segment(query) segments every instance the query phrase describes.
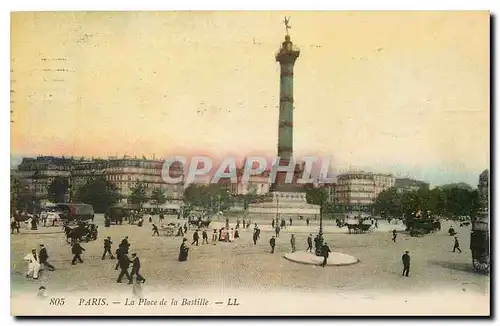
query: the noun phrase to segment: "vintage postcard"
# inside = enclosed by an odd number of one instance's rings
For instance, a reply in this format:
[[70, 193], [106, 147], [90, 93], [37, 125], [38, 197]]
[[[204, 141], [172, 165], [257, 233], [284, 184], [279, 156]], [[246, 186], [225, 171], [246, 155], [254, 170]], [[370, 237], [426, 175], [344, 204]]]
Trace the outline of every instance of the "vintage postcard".
[[83, 12], [11, 12], [11, 177], [10, 228], [11, 314], [17, 316], [243, 315], [248, 316], [292, 315], [313, 316], [490, 315], [490, 230], [489, 226], [490, 116], [490, 14], [486, 11], [325, 11]]

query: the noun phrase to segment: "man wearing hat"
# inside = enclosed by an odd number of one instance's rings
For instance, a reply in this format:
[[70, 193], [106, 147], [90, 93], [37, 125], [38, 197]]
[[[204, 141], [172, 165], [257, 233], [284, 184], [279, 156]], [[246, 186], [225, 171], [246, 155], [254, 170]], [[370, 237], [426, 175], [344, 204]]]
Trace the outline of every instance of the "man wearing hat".
[[134, 283], [133, 282], [133, 277], [135, 274], [136, 278], [136, 281], [140, 281], [140, 282], [144, 283], [146, 279], [139, 274], [140, 268], [141, 267], [139, 258], [136, 253], [133, 253], [132, 256], [132, 269], [130, 274], [129, 283], [130, 284]]
[[275, 236], [272, 236], [271, 240], [270, 238], [271, 253], [274, 253], [276, 242]]
[[454, 244], [453, 251], [454, 253], [457, 249], [460, 252], [462, 252], [459, 246], [459, 243], [458, 238], [456, 235], [454, 238]]
[[55, 267], [48, 262], [48, 257], [49, 257], [46, 249], [43, 244], [40, 244], [40, 249], [39, 254], [40, 264], [47, 267], [49, 270], [54, 271], [55, 269]]
[[111, 251], [111, 246], [113, 243], [110, 236], [108, 236], [104, 241], [104, 251], [102, 255], [101, 259], [104, 260], [107, 253], [108, 253], [111, 259], [114, 259], [114, 257]]
[[74, 255], [72, 260], [71, 265], [76, 265], [76, 263], [77, 259], [80, 263], [83, 263], [83, 261], [80, 256], [85, 250], [79, 243], [78, 239], [73, 245], [72, 248], [72, 254]]
[[323, 261], [321, 265], [323, 267], [325, 267], [326, 266], [329, 255], [329, 254], [331, 251], [329, 247], [326, 242], [322, 245], [321, 252], [321, 253], [323, 257]]
[[409, 276], [410, 264], [410, 260], [409, 251], [405, 251], [405, 255], [404, 253], [402, 257], [403, 267], [404, 267], [403, 270], [402, 276], [404, 276], [408, 277]]

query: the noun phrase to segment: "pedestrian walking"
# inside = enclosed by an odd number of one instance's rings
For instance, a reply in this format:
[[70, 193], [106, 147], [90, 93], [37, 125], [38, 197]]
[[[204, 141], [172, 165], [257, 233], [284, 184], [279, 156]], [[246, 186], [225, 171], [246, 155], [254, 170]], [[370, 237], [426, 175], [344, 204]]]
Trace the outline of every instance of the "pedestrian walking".
[[290, 238], [292, 252], [293, 254], [296, 250], [296, 240], [294, 234], [291, 235], [291, 240]]
[[152, 224], [152, 226], [153, 236], [157, 235], [158, 237], [159, 235], [158, 227], [154, 224]]
[[184, 226], [184, 234], [186, 234], [188, 229], [187, 223], [185, 223]]
[[74, 255], [72, 260], [71, 265], [76, 265], [76, 263], [77, 259], [80, 263], [83, 263], [83, 261], [80, 256], [85, 250], [79, 243], [78, 239], [73, 245], [72, 248], [72, 254]]
[[310, 221], [308, 217], [306, 220], [306, 226], [309, 226]]
[[275, 221], [273, 217], [272, 221], [272, 225], [271, 223], [273, 230], [275, 227]]
[[253, 233], [253, 240], [255, 246], [257, 243], [258, 238], [257, 229], [255, 229]]
[[129, 275], [128, 269], [130, 265], [131, 262], [128, 257], [126, 253], [122, 253], [118, 262], [119, 264], [120, 269], [120, 273], [118, 277], [116, 282], [120, 284], [123, 277], [124, 276], [130, 280], [131, 278], [130, 273]]
[[322, 247], [322, 255], [324, 259], [322, 264], [320, 265], [323, 267], [325, 267], [327, 263], [327, 260], [331, 251], [326, 242], [325, 242]]
[[115, 266], [115, 270], [118, 270], [120, 263], [121, 256], [124, 254], [124, 251], [122, 243], [121, 242], [118, 246], [118, 247], [115, 252], [117, 260], [117, 262]]
[[292, 218], [291, 217], [289, 218], [290, 226], [292, 226]]
[[410, 265], [410, 260], [409, 251], [405, 251], [405, 252], [402, 257], [403, 269], [402, 277], [403, 276], [409, 277]]
[[189, 248], [186, 243], [188, 239], [187, 238], [183, 238], [183, 241], [180, 247], [179, 258], [178, 258], [180, 262], [187, 261], [188, 256]]
[[276, 240], [274, 236], [272, 236], [271, 240], [270, 238], [271, 253], [274, 253], [276, 242]]
[[202, 233], [202, 244], [206, 244], [204, 243], [208, 244], [208, 235], [206, 231], [206, 229], [204, 229]]
[[18, 222], [13, 219], [11, 222], [11, 234], [14, 234], [14, 230], [18, 230], [17, 231], [18, 234], [20, 230], [19, 231], [19, 226]]
[[128, 241], [128, 236], [126, 236], [123, 240], [122, 238], [121, 244], [123, 251], [126, 254], [130, 253], [129, 252], [130, 243]]
[[280, 229], [281, 228], [277, 225], [275, 229], [276, 238], [279, 237]]
[[459, 242], [458, 237], [455, 236], [454, 240], [454, 244], [453, 251], [454, 253], [457, 249], [460, 253], [462, 252], [459, 246]]
[[198, 230], [196, 230], [193, 234], [193, 240], [192, 245], [196, 243], [196, 246], [198, 246], [199, 239]]
[[104, 260], [107, 253], [109, 253], [110, 258], [113, 259], [114, 259], [114, 255], [113, 257], [111, 250], [111, 245], [114, 243], [111, 241], [111, 237], [108, 236], [104, 241], [104, 251], [102, 255], [102, 260]]
[[307, 246], [308, 244], [307, 250], [308, 252], [312, 252], [312, 234], [310, 234], [307, 239]]
[[397, 234], [396, 230], [394, 229], [392, 232], [392, 241], [395, 243], [396, 242]]
[[217, 229], [213, 229], [212, 238], [212, 243], [215, 245], [217, 243], [218, 235]]
[[143, 283], [147, 280], [139, 273], [141, 265], [139, 258], [136, 253], [133, 253], [132, 256], [132, 269], [130, 274], [129, 283], [130, 284], [134, 283], [133, 282], [133, 277], [135, 274], [136, 278], [136, 281], [138, 281]]
[[47, 250], [42, 243], [41, 245], [40, 243], [39, 257], [39, 261], [41, 266], [44, 266], [48, 268], [49, 270], [54, 271], [55, 269], [55, 267], [48, 262], [49, 254], [48, 256]]

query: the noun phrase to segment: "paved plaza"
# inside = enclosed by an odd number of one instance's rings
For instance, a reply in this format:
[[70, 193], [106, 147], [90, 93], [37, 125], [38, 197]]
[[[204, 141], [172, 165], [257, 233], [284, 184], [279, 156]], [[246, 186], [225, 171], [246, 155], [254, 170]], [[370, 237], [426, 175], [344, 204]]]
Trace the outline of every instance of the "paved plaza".
[[[262, 230], [260, 240], [256, 246], [252, 241], [253, 223], [248, 229], [240, 230], [240, 238], [233, 243], [202, 244], [200, 231], [200, 246], [191, 246], [188, 261], [182, 263], [177, 261], [181, 237], [152, 236], [151, 225], [146, 219], [143, 228], [126, 224], [104, 228], [102, 215], [96, 215], [96, 222], [99, 226], [99, 240], [82, 244], [86, 250], [82, 256], [84, 263], [71, 266], [71, 248], [59, 227], [40, 227], [38, 231], [22, 229], [20, 234], [11, 235], [11, 277], [13, 294], [24, 290], [36, 292], [41, 283], [52, 290], [77, 291], [96, 291], [104, 288], [118, 291], [130, 285], [115, 283], [119, 272], [114, 270], [116, 260], [101, 260], [104, 238], [110, 235], [114, 243], [113, 251], [124, 236], [128, 236], [131, 244], [130, 253], [136, 252], [141, 260], [141, 274], [147, 278], [146, 287], [172, 290], [183, 289], [190, 290], [202, 287], [225, 288], [259, 291], [286, 289], [290, 290], [313, 291], [326, 289], [351, 291], [364, 290], [435, 290], [441, 287], [483, 293], [488, 291], [489, 277], [473, 272], [469, 247], [469, 228], [456, 226], [463, 253], [452, 253], [453, 237], [448, 236], [446, 232], [452, 222], [443, 222], [443, 231], [421, 237], [411, 237], [399, 232], [396, 244], [391, 241], [393, 227], [381, 221], [379, 229], [366, 234], [347, 234], [347, 228], [338, 229], [331, 220], [325, 222], [325, 239], [332, 251], [356, 257], [360, 262], [346, 266], [329, 266], [322, 268], [318, 266], [295, 263], [284, 258], [290, 251], [290, 233], [296, 234], [297, 250], [304, 251], [307, 247], [306, 239], [309, 233], [317, 232], [317, 220], [307, 227], [303, 221], [294, 221], [295, 225], [281, 231], [274, 254], [270, 254], [269, 239], [274, 234], [269, 222], [257, 221]], [[54, 272], [42, 271], [39, 280], [26, 279], [25, 274], [28, 264], [21, 259], [33, 248], [37, 248], [41, 242], [46, 246], [50, 256], [49, 261], [58, 269]], [[404, 251], [409, 249], [412, 261], [409, 279], [401, 276], [402, 266], [401, 257]], [[225, 221], [212, 221], [209, 240], [213, 229], [223, 227]], [[189, 229], [187, 236], [191, 244], [193, 229]], [[231, 217], [231, 226], [234, 227], [236, 219]], [[166, 218], [165, 225], [168, 220], [177, 221], [175, 217]]]

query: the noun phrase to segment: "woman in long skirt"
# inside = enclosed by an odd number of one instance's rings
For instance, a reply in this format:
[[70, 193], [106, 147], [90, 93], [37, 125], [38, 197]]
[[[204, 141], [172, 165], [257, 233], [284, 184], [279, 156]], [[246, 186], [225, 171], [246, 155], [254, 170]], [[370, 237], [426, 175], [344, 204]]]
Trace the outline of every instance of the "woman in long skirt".
[[182, 262], [182, 261], [186, 261], [188, 257], [188, 253], [189, 249], [187, 245], [186, 244], [187, 238], [183, 238], [183, 241], [180, 247], [179, 257], [179, 261]]

